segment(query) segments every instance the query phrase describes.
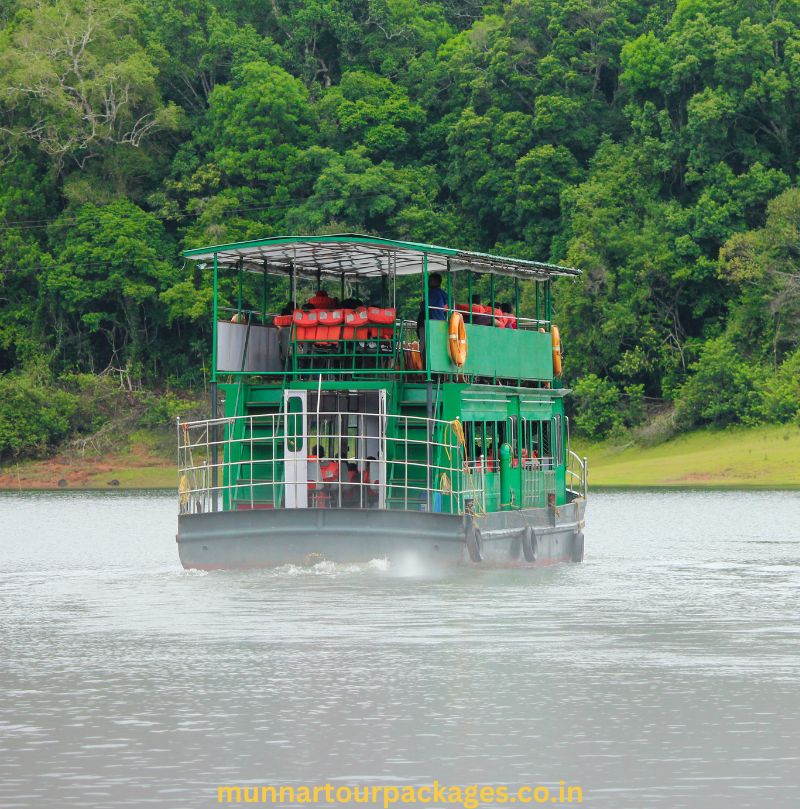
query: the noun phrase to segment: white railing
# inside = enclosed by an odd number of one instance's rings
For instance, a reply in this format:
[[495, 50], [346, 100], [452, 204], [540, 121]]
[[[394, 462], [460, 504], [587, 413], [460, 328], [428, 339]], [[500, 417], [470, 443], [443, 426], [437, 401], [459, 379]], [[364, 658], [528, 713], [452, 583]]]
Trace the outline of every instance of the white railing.
[[[180, 508], [181, 514], [268, 508], [370, 508], [413, 511], [426, 510], [455, 514], [500, 509], [499, 461], [471, 457], [465, 450], [460, 423], [410, 416], [309, 410], [304, 414], [279, 413], [178, 423], [178, 449]], [[516, 508], [543, 508], [553, 504], [556, 492], [556, 471], [553, 458], [525, 458], [520, 463], [521, 499]], [[566, 488], [575, 495], [586, 497], [586, 462], [570, 451]]]
[[568, 460], [566, 472], [566, 487], [568, 491], [576, 495], [586, 498], [588, 490], [587, 459], [579, 457], [578, 455], [570, 450], [568, 454]]
[[[342, 507], [440, 511], [461, 514], [471, 503], [484, 502], [477, 478], [463, 468], [463, 446], [452, 422], [408, 416], [309, 411], [306, 415], [280, 413], [178, 423], [179, 492], [181, 513], [267, 508], [304, 507]], [[360, 417], [373, 419], [373, 432], [359, 435], [341, 427]], [[306, 424], [306, 430], [288, 434], [293, 419]], [[289, 446], [305, 448], [301, 459]], [[291, 502], [287, 504], [287, 487], [293, 487]], [[290, 481], [286, 480], [289, 465], [295, 473]]]

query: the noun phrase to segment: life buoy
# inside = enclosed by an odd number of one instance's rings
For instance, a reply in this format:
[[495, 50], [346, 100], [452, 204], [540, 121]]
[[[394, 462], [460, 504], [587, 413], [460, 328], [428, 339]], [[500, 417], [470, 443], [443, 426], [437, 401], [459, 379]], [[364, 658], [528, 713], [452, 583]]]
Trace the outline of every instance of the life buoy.
[[559, 329], [556, 325], [552, 325], [551, 329], [552, 335], [552, 343], [553, 365], [554, 376], [557, 377], [561, 376], [562, 372], [562, 364], [561, 345]]
[[456, 366], [460, 368], [465, 364], [468, 349], [467, 340], [463, 316], [457, 311], [451, 314], [448, 326], [448, 351], [451, 359]]

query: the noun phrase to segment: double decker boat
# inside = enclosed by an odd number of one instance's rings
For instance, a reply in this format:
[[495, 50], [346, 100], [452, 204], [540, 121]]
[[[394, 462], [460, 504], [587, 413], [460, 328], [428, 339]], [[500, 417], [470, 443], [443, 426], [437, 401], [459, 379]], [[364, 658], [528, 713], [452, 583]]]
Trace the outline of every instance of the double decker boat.
[[571, 451], [557, 327], [552, 323], [552, 281], [559, 276], [577, 276], [578, 269], [357, 234], [273, 238], [190, 250], [183, 255], [213, 268], [213, 318], [211, 419], [178, 422], [180, 501], [177, 541], [183, 567], [204, 570], [334, 562], [417, 559], [423, 562], [496, 566], [529, 566], [583, 560], [587, 462]]

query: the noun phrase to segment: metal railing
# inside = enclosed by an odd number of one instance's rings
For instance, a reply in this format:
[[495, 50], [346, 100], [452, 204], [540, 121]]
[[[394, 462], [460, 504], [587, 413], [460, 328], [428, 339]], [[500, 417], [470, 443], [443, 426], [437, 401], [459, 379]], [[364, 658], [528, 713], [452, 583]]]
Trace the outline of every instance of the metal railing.
[[[339, 507], [424, 510], [461, 514], [472, 504], [484, 502], [476, 477], [463, 468], [463, 445], [451, 422], [408, 416], [337, 412], [309, 412], [301, 415], [280, 413], [178, 423], [178, 449], [180, 513], [267, 508]], [[373, 421], [358, 435], [341, 426], [360, 422]], [[291, 429], [302, 422], [306, 426], [301, 431]]]
[[566, 471], [566, 490], [574, 495], [586, 498], [588, 491], [587, 458], [582, 458], [570, 450], [568, 454], [568, 459]]
[[[179, 493], [181, 514], [271, 508], [359, 508], [413, 511], [431, 511], [454, 514], [479, 513], [500, 508], [500, 479], [498, 462], [468, 457], [459, 423], [420, 417], [343, 411], [315, 411], [310, 408], [305, 414], [277, 413], [210, 420], [178, 422]], [[516, 507], [541, 509], [556, 501], [556, 469], [552, 458], [524, 459], [520, 467], [521, 501]], [[568, 491], [577, 496], [587, 496], [586, 461], [570, 451], [566, 475]]]

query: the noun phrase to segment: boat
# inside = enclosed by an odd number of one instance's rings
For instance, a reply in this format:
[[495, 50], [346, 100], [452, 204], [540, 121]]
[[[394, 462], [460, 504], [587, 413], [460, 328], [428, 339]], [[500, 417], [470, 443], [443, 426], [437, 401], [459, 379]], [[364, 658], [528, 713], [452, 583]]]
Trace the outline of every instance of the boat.
[[364, 563], [376, 559], [485, 567], [528, 567], [583, 560], [588, 464], [571, 450], [559, 333], [552, 321], [554, 279], [579, 276], [579, 270], [551, 264], [356, 234], [279, 237], [186, 250], [183, 257], [214, 273], [210, 419], [178, 421], [179, 507], [177, 539], [180, 561], [186, 569], [213, 570], [333, 563]]

